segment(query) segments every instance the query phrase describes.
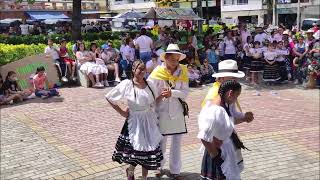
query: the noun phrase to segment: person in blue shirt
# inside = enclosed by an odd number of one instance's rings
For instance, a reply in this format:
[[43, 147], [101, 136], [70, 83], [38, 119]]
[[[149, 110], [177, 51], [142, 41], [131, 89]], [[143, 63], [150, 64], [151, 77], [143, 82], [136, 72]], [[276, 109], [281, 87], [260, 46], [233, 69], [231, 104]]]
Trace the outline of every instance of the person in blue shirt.
[[206, 49], [206, 58], [211, 66], [212, 66], [215, 72], [219, 71], [218, 70], [218, 66], [219, 60], [218, 56], [216, 52], [216, 46], [214, 45], [212, 45]]

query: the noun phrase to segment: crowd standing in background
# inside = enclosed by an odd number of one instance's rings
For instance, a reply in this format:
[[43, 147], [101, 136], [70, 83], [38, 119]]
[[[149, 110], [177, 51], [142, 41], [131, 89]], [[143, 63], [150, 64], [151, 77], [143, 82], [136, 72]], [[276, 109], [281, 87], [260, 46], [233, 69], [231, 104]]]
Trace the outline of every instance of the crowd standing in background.
[[[219, 32], [215, 32], [210, 28], [201, 36], [196, 36], [196, 32], [191, 28], [185, 41], [182, 45], [181, 33], [171, 27], [167, 27], [161, 28], [157, 26], [151, 31], [157, 31], [157, 36], [152, 37], [149, 31], [143, 28], [136, 36], [130, 36], [129, 33], [123, 33], [122, 37], [122, 43], [119, 49], [113, 46], [111, 42], [107, 42], [99, 48], [95, 42], [91, 43], [90, 47], [85, 47], [83, 40], [79, 40], [72, 46], [72, 52], [68, 52], [65, 39], [60, 39], [60, 45], [55, 45], [51, 39], [48, 40], [48, 45], [44, 51], [48, 58], [52, 59], [57, 68], [59, 79], [63, 82], [76, 82], [78, 80], [78, 70], [86, 75], [89, 80], [91, 87], [97, 88], [108, 87], [111, 80], [115, 84], [132, 76], [131, 69], [133, 63], [139, 59], [145, 63], [146, 67], [146, 78], [159, 66], [163, 63], [161, 60], [160, 55], [167, 47], [170, 43], [174, 44], [178, 44], [181, 50], [187, 57], [179, 63], [187, 65], [189, 82], [190, 87], [198, 87], [205, 84], [215, 82], [216, 79], [210, 75], [218, 72], [218, 63], [227, 59], [232, 59], [237, 61], [240, 70], [244, 71], [246, 75], [245, 81], [254, 87], [259, 87], [263, 85], [278, 85], [292, 82], [294, 84], [308, 87], [310, 82], [319, 87], [320, 83], [320, 36], [319, 25], [314, 24], [314, 27], [305, 32], [294, 29], [290, 30], [282, 26], [277, 27], [269, 26], [258, 26], [253, 30], [248, 28], [246, 24], [239, 24], [238, 26], [229, 28], [223, 23], [223, 29]], [[46, 30], [41, 29], [41, 24], [35, 24], [32, 31], [38, 33]], [[31, 31], [26, 32], [26, 27], [31, 27], [23, 23], [20, 27], [21, 34], [27, 34]], [[19, 34], [13, 27], [8, 30], [12, 35]], [[64, 30], [67, 25], [60, 24], [57, 29]]]

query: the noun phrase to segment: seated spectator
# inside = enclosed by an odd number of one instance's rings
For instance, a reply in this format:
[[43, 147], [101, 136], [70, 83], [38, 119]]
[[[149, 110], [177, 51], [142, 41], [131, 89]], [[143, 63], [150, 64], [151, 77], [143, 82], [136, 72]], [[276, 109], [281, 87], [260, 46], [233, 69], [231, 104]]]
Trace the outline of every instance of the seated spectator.
[[162, 64], [162, 63], [159, 57], [156, 53], [153, 53], [152, 56], [152, 60], [148, 61], [146, 64], [146, 68], [147, 72], [146, 75], [149, 76], [156, 67]]
[[59, 96], [59, 92], [54, 88], [50, 88], [48, 87], [49, 83], [47, 79], [46, 73], [45, 72], [45, 68], [42, 66], [37, 68], [36, 74], [33, 78], [33, 82], [35, 90], [35, 94], [37, 97], [46, 98], [52, 97], [55, 96]]
[[76, 67], [76, 63], [75, 60], [74, 60], [69, 57], [68, 50], [66, 46], [67, 42], [65, 39], [62, 39], [60, 42], [60, 46], [59, 53], [60, 59], [64, 61], [64, 63], [66, 63], [68, 70], [70, 76], [69, 76], [71, 80], [76, 81], [75, 72]]
[[22, 90], [18, 83], [16, 82], [18, 81], [17, 74], [13, 71], [9, 71], [6, 77], [5, 81], [3, 85], [3, 89], [4, 89], [6, 95], [9, 96], [13, 95], [17, 95], [18, 100], [17, 98], [16, 100], [22, 101], [26, 99], [29, 99], [29, 95], [31, 99], [32, 92], [33, 94], [32, 90], [26, 89], [28, 90]]
[[1, 74], [0, 75], [0, 105], [11, 104], [16, 100], [21, 100], [21, 96], [18, 94], [12, 94], [6, 93], [4, 88], [4, 84]]
[[200, 83], [200, 72], [199, 74], [198, 70], [196, 70], [192, 67], [195, 67], [191, 64], [190, 64], [186, 67], [188, 67], [189, 85], [191, 87], [198, 87]]
[[[100, 72], [99, 72], [96, 64], [93, 60], [93, 58], [89, 51], [87, 51], [86, 52], [84, 43], [80, 43], [76, 55], [78, 63], [80, 66], [80, 71], [81, 71], [86, 74], [90, 81], [92, 85], [92, 87], [99, 88], [103, 87], [105, 86], [100, 83]], [[95, 78], [96, 76], [96, 80]]]
[[[107, 78], [108, 73], [108, 69], [104, 61], [101, 56], [101, 51], [99, 47], [98, 47], [96, 43], [91, 43], [90, 52], [94, 61], [95, 62], [97, 66], [96, 69], [99, 73], [100, 75], [99, 79], [101, 84], [102, 84], [106, 87], [110, 86], [109, 85]], [[97, 79], [96, 80], [97, 82]]]
[[120, 56], [117, 51], [113, 48], [112, 49], [112, 44], [109, 43], [107, 46], [105, 46], [103, 51], [101, 57], [104, 61], [107, 66], [108, 70], [113, 71], [114, 71], [115, 81], [119, 83], [121, 81], [119, 75], [119, 66], [118, 62], [120, 58]]
[[63, 74], [61, 67], [63, 67], [64, 62], [60, 60], [59, 52], [58, 48], [53, 45], [53, 43], [52, 39], [49, 38], [48, 41], [48, 45], [45, 49], [44, 53], [46, 54], [46, 57], [54, 59], [53, 60], [53, 62], [56, 66], [58, 70], [58, 74], [62, 81], [67, 82], [68, 80], [64, 75], [63, 77], [64, 72]]
[[216, 72], [217, 71], [214, 71], [213, 67], [209, 63], [207, 59], [205, 59], [202, 66], [201, 67], [201, 82], [207, 84], [207, 83], [211, 83], [214, 81], [214, 77], [213, 79], [212, 74]]

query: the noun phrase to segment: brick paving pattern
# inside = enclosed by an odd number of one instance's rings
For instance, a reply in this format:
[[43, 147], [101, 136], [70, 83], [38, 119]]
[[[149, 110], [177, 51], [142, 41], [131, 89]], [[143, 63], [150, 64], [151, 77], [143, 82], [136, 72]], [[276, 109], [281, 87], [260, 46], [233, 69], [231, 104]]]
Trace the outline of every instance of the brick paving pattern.
[[[34, 99], [11, 107], [1, 107], [1, 179], [126, 179], [124, 172], [126, 166], [112, 162], [111, 158], [116, 140], [124, 121], [105, 101], [104, 96], [109, 89], [89, 89], [78, 87], [61, 89], [61, 97], [44, 100], [40, 99]], [[278, 179], [289, 180], [293, 179], [314, 180], [319, 180], [319, 90], [305, 90], [288, 86], [261, 89], [261, 96], [254, 95], [255, 90], [248, 87], [244, 88], [240, 97], [240, 102], [244, 111], [254, 111], [255, 119], [252, 123], [238, 125], [237, 130], [245, 144], [252, 151], [243, 151], [245, 163], [245, 169], [242, 175], [242, 179]], [[190, 108], [190, 118], [187, 123], [189, 133], [183, 137], [182, 157], [183, 161], [182, 175], [188, 180], [195, 180], [199, 177], [201, 158], [199, 151], [200, 143], [196, 137], [198, 129], [197, 122], [197, 116], [200, 110], [200, 104], [207, 91], [207, 86], [199, 89], [192, 89], [188, 101]], [[138, 167], [136, 173], [136, 177], [140, 176], [142, 168]], [[154, 172], [150, 172], [150, 180], [153, 176]], [[170, 179], [165, 176], [161, 179]]]

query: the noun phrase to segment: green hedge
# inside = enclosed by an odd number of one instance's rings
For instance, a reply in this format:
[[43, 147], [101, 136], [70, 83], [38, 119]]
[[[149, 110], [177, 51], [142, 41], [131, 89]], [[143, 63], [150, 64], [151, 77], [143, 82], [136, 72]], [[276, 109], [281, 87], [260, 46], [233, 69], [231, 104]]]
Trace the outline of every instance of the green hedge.
[[[23, 44], [16, 45], [6, 44], [0, 43], [0, 65], [3, 65], [16, 61], [25, 57], [34, 55], [44, 53], [44, 50], [47, 45], [45, 44], [29, 44], [31, 45]], [[91, 42], [95, 42], [100, 46], [104, 44], [106, 42], [103, 40], [100, 40], [96, 41], [85, 41], [86, 48], [89, 49]], [[112, 40], [113, 46], [117, 48], [119, 48], [121, 44], [121, 40]], [[74, 57], [72, 53], [72, 49], [73, 43], [69, 42], [67, 45], [69, 52], [70, 57]]]
[[[25, 35], [17, 36], [12, 36], [0, 35], [0, 43], [7, 44], [11, 44], [15, 45], [20, 44], [46, 44], [48, 38], [52, 38], [55, 43], [57, 43], [62, 39], [66, 39], [67, 41], [71, 41], [71, 34], [67, 33], [69, 34], [64, 34], [44, 35], [31, 35], [23, 36]], [[112, 40], [120, 40], [121, 34], [125, 33], [129, 33], [133, 38], [138, 32], [139, 31], [121, 32], [113, 32], [105, 31], [107, 32], [92, 33], [88, 33], [82, 34], [82, 39], [85, 41], [90, 41], [88, 42], [99, 40], [109, 41]], [[155, 39], [157, 37], [151, 36]]]

